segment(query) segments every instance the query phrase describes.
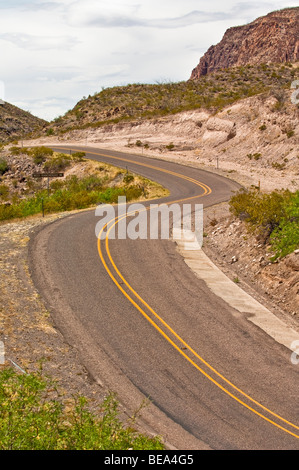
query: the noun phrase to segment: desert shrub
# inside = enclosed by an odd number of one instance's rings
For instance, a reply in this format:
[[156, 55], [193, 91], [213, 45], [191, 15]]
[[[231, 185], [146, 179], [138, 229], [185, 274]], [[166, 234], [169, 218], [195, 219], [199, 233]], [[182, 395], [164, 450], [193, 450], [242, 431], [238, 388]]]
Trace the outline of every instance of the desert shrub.
[[114, 394], [110, 394], [105, 398], [97, 411], [91, 413], [88, 401], [84, 396], [74, 396], [72, 402], [63, 401], [56, 382], [39, 374], [20, 374], [10, 369], [5, 369], [0, 372], [0, 450], [124, 450], [128, 449], [137, 450], [160, 450], [164, 447], [159, 437], [152, 437], [139, 433], [133, 428], [134, 422], [134, 415], [128, 423], [123, 423], [119, 417], [118, 402]]
[[279, 170], [283, 170], [285, 167], [285, 163], [276, 162], [272, 162], [272, 167], [275, 169]]
[[253, 228], [268, 234], [269, 235], [279, 224], [285, 215], [285, 202], [289, 200], [291, 194], [288, 190], [282, 191], [274, 191], [270, 194], [262, 193], [254, 189], [250, 191], [242, 191], [231, 198], [230, 203], [230, 209], [233, 214], [239, 217], [242, 212], [244, 214], [244, 218]]
[[14, 146], [9, 148], [10, 153], [15, 156], [24, 154], [28, 155], [32, 155], [32, 149], [25, 147]]
[[275, 252], [274, 260], [278, 257], [283, 257], [295, 250], [299, 245], [299, 190], [297, 192], [291, 195], [289, 201], [285, 201], [285, 215], [281, 221], [278, 227], [272, 232], [271, 237], [271, 243]]
[[7, 220], [15, 218], [23, 217], [22, 216], [21, 208], [17, 205], [12, 205], [0, 204], [0, 221]]
[[7, 162], [4, 158], [0, 158], [0, 175], [2, 175], [9, 170], [9, 166]]
[[56, 191], [54, 190], [62, 189], [64, 187], [65, 183], [64, 181], [57, 179], [56, 179], [50, 183], [50, 186], [51, 190]]
[[82, 162], [83, 161], [85, 156], [86, 156], [86, 153], [84, 152], [78, 152], [80, 151], [73, 153], [72, 156], [73, 160], [80, 162]]
[[133, 185], [135, 186], [130, 186], [127, 190], [126, 188], [125, 194], [127, 201], [134, 200], [138, 199], [139, 198], [143, 195], [144, 191], [141, 187], [137, 186]]
[[52, 149], [42, 146], [40, 147], [36, 147], [31, 150], [31, 154], [33, 158], [34, 163], [38, 165], [45, 162], [47, 159], [48, 158], [52, 156], [54, 152], [53, 151]]
[[98, 190], [96, 191], [102, 190], [103, 186], [103, 179], [96, 176], [91, 175], [82, 179], [79, 183], [79, 188], [86, 191], [91, 191]]
[[22, 148], [17, 146], [13, 146], [9, 148], [10, 153], [13, 155], [20, 155], [22, 152]]
[[286, 133], [287, 137], [290, 138], [293, 136], [294, 136], [295, 132], [295, 131], [291, 129], [292, 130], [288, 130]]
[[170, 143], [167, 145], [166, 144], [166, 149], [171, 151], [172, 150], [174, 149], [174, 145], [172, 142]]
[[262, 236], [265, 242], [270, 242], [275, 253], [274, 258], [280, 256], [284, 256], [289, 253], [299, 245], [299, 191], [293, 193], [288, 190], [276, 191], [269, 193], [261, 193], [255, 189], [249, 190], [241, 190], [232, 197], [229, 204], [230, 210], [232, 214], [241, 219], [246, 221], [250, 230]]
[[132, 182], [134, 179], [134, 175], [130, 173], [126, 173], [123, 179], [124, 183], [127, 183], [125, 184]]
[[44, 165], [44, 169], [47, 171], [53, 172], [58, 171], [64, 171], [71, 163], [71, 157], [65, 154], [61, 153], [59, 153], [50, 159], [46, 161]]
[[0, 199], [6, 200], [9, 194], [9, 188], [8, 186], [4, 184], [0, 184]]
[[251, 161], [253, 157], [254, 159], [255, 160], [259, 160], [261, 157], [261, 153], [256, 153], [252, 154], [251, 153], [247, 154], [247, 156]]
[[91, 176], [80, 179], [75, 175], [69, 177], [64, 181], [53, 181], [50, 186], [51, 190], [49, 196], [47, 190], [43, 190], [36, 193], [35, 196], [29, 197], [21, 201], [10, 205], [0, 204], [0, 220], [5, 220], [17, 217], [28, 217], [26, 216], [37, 214], [42, 212], [42, 201], [45, 212], [49, 213], [82, 209], [98, 205], [100, 203], [118, 203], [118, 196], [126, 196], [127, 201], [141, 197], [144, 193], [144, 189], [136, 185], [121, 187], [106, 187], [103, 183], [103, 179], [95, 176]]

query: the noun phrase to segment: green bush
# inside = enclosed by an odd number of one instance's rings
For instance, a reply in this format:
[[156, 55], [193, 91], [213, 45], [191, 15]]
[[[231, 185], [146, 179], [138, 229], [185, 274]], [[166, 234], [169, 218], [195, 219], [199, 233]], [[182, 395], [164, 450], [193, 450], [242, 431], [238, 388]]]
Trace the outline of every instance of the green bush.
[[287, 137], [290, 138], [293, 136], [294, 136], [295, 132], [294, 130], [288, 130], [286, 133]]
[[87, 398], [80, 396], [74, 397], [73, 404], [63, 402], [56, 383], [40, 374], [19, 374], [11, 369], [4, 369], [0, 374], [0, 450], [124, 450], [128, 449], [139, 450], [160, 450], [164, 448], [160, 438], [156, 437], [149, 437], [136, 431], [132, 426], [121, 422], [118, 409], [118, 403], [113, 393], [107, 396], [97, 413], [89, 411]]
[[295, 194], [291, 195], [289, 202], [285, 204], [285, 215], [281, 221], [278, 227], [272, 232], [271, 237], [271, 243], [275, 252], [274, 260], [278, 257], [283, 257], [295, 250], [299, 245], [299, 190]]
[[86, 153], [84, 152], [78, 152], [80, 151], [73, 153], [72, 156], [73, 160], [80, 162], [82, 162], [83, 161], [85, 156], [86, 156]]
[[13, 155], [19, 155], [21, 154], [23, 149], [21, 148], [23, 147], [13, 146], [9, 148], [10, 153]]
[[171, 142], [170, 144], [166, 145], [166, 149], [170, 150], [170, 151], [174, 149], [174, 144]]
[[38, 164], [36, 165], [43, 163], [47, 160], [47, 158], [51, 157], [53, 154], [54, 153], [52, 149], [42, 146], [40, 147], [36, 147], [31, 150], [31, 154], [33, 158], [35, 164]]
[[240, 219], [245, 220], [248, 225], [249, 229], [261, 236], [265, 242], [270, 242], [275, 253], [274, 258], [285, 256], [299, 246], [299, 191], [293, 193], [288, 190], [274, 191], [268, 194], [262, 193], [255, 189], [249, 190], [242, 189], [231, 198], [229, 205], [231, 213]]
[[65, 154], [61, 153], [58, 154], [52, 158], [46, 161], [44, 165], [44, 170], [52, 172], [60, 171], [64, 171], [71, 163], [71, 157]]
[[24, 154], [28, 155], [32, 155], [32, 149], [26, 147], [12, 146], [14, 147], [10, 147], [9, 150], [12, 155], [16, 155], [16, 156]]
[[134, 179], [134, 175], [130, 173], [126, 173], [123, 179], [124, 183], [127, 183], [125, 184], [132, 182]]
[[70, 176], [64, 181], [53, 181], [50, 186], [50, 193], [48, 198], [47, 190], [38, 191], [35, 196], [25, 199], [18, 203], [12, 204], [8, 206], [4, 204], [0, 204], [0, 220], [5, 220], [37, 214], [42, 212], [42, 201], [46, 213], [49, 213], [82, 209], [98, 205], [100, 203], [118, 203], [118, 196], [126, 196], [127, 201], [134, 200], [144, 195], [144, 190], [137, 185], [133, 185], [124, 187], [105, 187], [104, 183], [105, 179], [94, 176], [90, 176], [80, 179], [76, 176]]
[[9, 167], [7, 162], [4, 158], [0, 158], [0, 175], [2, 175], [9, 170]]
[[8, 186], [4, 184], [0, 184], [0, 199], [5, 200], [7, 200], [9, 193], [9, 188]]
[[21, 209], [19, 205], [12, 205], [0, 204], [0, 221], [7, 220], [15, 218], [19, 218], [22, 217], [22, 213]]

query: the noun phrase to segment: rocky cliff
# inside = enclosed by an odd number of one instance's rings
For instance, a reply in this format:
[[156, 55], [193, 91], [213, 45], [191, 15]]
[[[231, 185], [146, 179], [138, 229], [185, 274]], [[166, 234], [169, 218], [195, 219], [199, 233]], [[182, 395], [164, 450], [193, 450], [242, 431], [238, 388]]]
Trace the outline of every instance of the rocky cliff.
[[229, 28], [224, 35], [222, 41], [215, 46], [211, 46], [201, 59], [197, 67], [193, 69], [190, 79], [196, 79], [211, 72], [233, 66], [240, 66], [250, 64], [299, 62], [299, 7], [295, 7], [273, 12], [246, 25]]

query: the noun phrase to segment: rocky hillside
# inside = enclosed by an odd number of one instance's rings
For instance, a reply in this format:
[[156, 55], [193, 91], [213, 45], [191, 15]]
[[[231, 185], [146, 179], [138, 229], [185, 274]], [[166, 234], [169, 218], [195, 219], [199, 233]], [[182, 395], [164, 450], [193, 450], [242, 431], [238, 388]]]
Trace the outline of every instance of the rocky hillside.
[[[243, 99], [240, 99], [216, 112], [205, 108], [185, 111], [145, 120], [111, 122], [101, 126], [86, 126], [66, 132], [40, 138], [37, 142], [29, 141], [27, 145], [79, 145], [112, 149], [179, 161], [181, 163], [192, 164], [209, 170], [223, 172], [246, 186], [261, 184], [262, 190], [270, 190], [283, 187], [298, 190], [299, 160], [298, 148], [299, 140], [299, 111], [298, 104], [294, 104], [291, 100], [293, 89], [278, 86], [271, 87], [266, 92]], [[296, 77], [299, 69], [284, 67], [295, 72]], [[267, 67], [270, 77], [273, 69]]]
[[290, 89], [291, 84], [297, 77], [297, 68], [293, 65], [262, 64], [254, 66], [239, 67], [209, 74], [198, 80], [175, 83], [147, 84], [134, 84], [104, 89], [100, 92], [81, 100], [63, 116], [57, 118], [44, 129], [44, 135], [60, 135], [76, 129], [99, 128], [108, 125], [135, 121], [140, 122], [164, 116], [173, 116], [180, 112], [201, 109], [210, 110], [216, 112], [242, 99], [268, 92], [281, 94], [286, 89]]
[[43, 120], [32, 115], [32, 114], [6, 102], [0, 101], [0, 142], [4, 143], [21, 138], [32, 136], [39, 133], [43, 127], [48, 123]]
[[299, 62], [299, 7], [296, 7], [273, 12], [246, 25], [229, 28], [224, 35], [223, 39], [215, 46], [211, 46], [201, 59], [197, 67], [193, 69], [190, 79], [195, 80], [209, 73], [219, 70], [234, 66], [240, 66], [249, 64], [278, 63]]

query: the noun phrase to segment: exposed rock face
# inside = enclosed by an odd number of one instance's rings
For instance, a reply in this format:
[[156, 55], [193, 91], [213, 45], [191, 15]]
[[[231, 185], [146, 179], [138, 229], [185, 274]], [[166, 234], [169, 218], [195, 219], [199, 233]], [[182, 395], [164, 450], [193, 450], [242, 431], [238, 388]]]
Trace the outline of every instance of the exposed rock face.
[[202, 141], [209, 146], [215, 147], [231, 139], [236, 136], [236, 124], [233, 122], [225, 119], [221, 119], [217, 117], [210, 117], [206, 124], [206, 130], [202, 137]]
[[229, 67], [251, 64], [297, 62], [299, 61], [299, 7], [273, 12], [246, 25], [229, 28], [224, 35], [222, 41], [215, 46], [211, 46], [206, 53], [200, 60], [199, 64], [192, 72], [190, 79], [196, 79], [211, 72]]

